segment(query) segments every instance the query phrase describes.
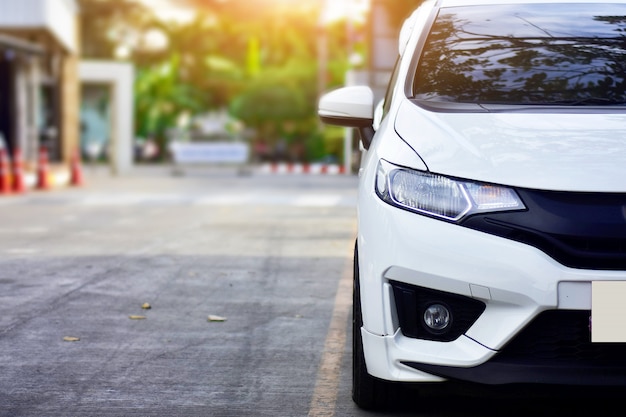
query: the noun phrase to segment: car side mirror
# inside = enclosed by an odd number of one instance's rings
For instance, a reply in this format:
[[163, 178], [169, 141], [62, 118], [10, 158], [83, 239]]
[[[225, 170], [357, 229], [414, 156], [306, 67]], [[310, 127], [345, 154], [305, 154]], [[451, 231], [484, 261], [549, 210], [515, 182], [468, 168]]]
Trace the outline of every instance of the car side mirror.
[[333, 125], [356, 128], [358, 129], [365, 149], [369, 148], [375, 132], [373, 128], [374, 114], [374, 94], [370, 87], [366, 86], [351, 86], [337, 89], [322, 96], [319, 102], [318, 109], [318, 114], [322, 122]]

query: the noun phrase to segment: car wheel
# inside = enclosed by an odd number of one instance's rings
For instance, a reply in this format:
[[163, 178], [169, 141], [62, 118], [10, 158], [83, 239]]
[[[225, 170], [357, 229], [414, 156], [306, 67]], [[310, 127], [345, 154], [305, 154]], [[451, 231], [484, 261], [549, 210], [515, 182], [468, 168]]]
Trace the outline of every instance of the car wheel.
[[354, 273], [353, 296], [353, 343], [352, 364], [353, 368], [352, 393], [353, 400], [360, 408], [367, 409], [381, 409], [387, 406], [391, 383], [372, 377], [367, 371], [363, 349], [361, 331], [362, 323], [362, 317], [360, 297], [360, 287], [358, 261], [358, 250], [355, 244], [353, 275]]

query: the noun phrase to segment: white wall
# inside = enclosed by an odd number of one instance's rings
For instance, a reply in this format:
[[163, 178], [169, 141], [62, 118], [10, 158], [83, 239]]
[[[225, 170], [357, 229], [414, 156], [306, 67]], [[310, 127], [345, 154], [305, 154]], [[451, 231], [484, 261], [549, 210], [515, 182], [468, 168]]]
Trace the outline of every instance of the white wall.
[[79, 77], [81, 84], [105, 84], [111, 86], [111, 136], [110, 140], [111, 152], [110, 157], [111, 167], [114, 174], [123, 174], [131, 170], [133, 161], [134, 113], [134, 69], [131, 63], [100, 61], [82, 61], [79, 66]]
[[66, 49], [71, 52], [77, 52], [77, 24], [76, 20], [78, 9], [75, 0], [0, 0], [0, 28], [15, 29], [47, 29], [59, 42]]

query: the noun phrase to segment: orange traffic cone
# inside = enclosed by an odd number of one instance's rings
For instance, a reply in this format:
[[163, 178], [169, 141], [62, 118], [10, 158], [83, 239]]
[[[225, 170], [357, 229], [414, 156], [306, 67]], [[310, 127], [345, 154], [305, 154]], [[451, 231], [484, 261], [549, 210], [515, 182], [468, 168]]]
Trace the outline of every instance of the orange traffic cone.
[[84, 182], [82, 173], [80, 157], [80, 153], [77, 149], [73, 154], [71, 160], [71, 176], [70, 185], [79, 186], [83, 185]]
[[37, 173], [37, 188], [44, 190], [51, 188], [48, 179], [48, 154], [47, 149], [42, 145], [39, 150], [38, 166]]
[[20, 148], [15, 148], [14, 153], [12, 164], [12, 171], [13, 181], [12, 186], [14, 192], [20, 193], [24, 192], [26, 189], [24, 178], [24, 166]]
[[8, 158], [6, 149], [0, 147], [0, 194], [6, 194], [11, 193], [11, 189], [10, 164]]

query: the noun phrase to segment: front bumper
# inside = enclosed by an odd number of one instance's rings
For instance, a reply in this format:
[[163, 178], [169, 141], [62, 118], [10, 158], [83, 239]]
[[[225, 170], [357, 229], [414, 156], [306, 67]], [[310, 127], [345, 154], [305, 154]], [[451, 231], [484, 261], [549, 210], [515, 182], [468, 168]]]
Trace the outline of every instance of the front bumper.
[[510, 342], [491, 359], [482, 365], [466, 368], [413, 363], [403, 363], [415, 369], [448, 378], [488, 384], [531, 383], [579, 385], [620, 386], [626, 385], [626, 346], [621, 343], [592, 343], [589, 339], [589, 312], [585, 310], [557, 310], [542, 312]]
[[[552, 357], [536, 357], [520, 348], [514, 357], [505, 356], [508, 347], [545, 312], [575, 311], [588, 319], [591, 308], [591, 282], [596, 281], [626, 281], [626, 271], [599, 271], [568, 268], [555, 261], [540, 250], [528, 245], [393, 208], [379, 200], [374, 194], [360, 195], [358, 244], [363, 318], [363, 345], [368, 371], [373, 376], [390, 381], [429, 382], [456, 379], [487, 383], [533, 382], [567, 384], [626, 384], [626, 364], [613, 362], [621, 355], [614, 355], [610, 361], [587, 358], [578, 362], [557, 350]], [[444, 342], [408, 337], [402, 333], [391, 282], [426, 288], [479, 300], [485, 304], [485, 310], [463, 335], [451, 341]], [[626, 345], [614, 344], [610, 349], [626, 354]], [[590, 344], [590, 331], [582, 324], [583, 338]]]

